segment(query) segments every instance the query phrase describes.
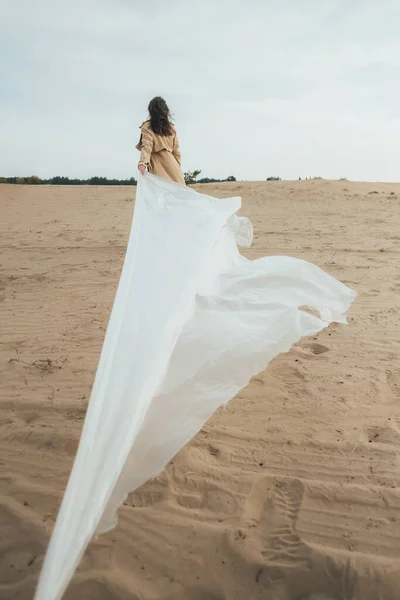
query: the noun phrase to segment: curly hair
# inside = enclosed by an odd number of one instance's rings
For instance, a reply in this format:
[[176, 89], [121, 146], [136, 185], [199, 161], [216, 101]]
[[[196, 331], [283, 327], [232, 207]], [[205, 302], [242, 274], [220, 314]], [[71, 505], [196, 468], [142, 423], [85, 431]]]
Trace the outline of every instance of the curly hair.
[[150, 125], [153, 132], [157, 134], [165, 136], [169, 136], [173, 133], [171, 121], [171, 117], [169, 109], [167, 104], [162, 97], [155, 97], [149, 102], [148, 108], [150, 119]]

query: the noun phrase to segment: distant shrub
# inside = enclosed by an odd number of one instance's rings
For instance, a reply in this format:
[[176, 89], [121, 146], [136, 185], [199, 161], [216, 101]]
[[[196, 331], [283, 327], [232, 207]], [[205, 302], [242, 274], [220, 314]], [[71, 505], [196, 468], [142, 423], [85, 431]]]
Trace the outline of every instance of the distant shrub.
[[184, 173], [184, 177], [186, 185], [190, 185], [198, 183], [200, 184], [209, 183], [234, 182], [237, 179], [232, 175], [225, 179], [207, 178], [197, 179], [202, 170], [196, 170], [192, 172], [188, 172]]
[[0, 178], [3, 183], [14, 184], [18, 183], [21, 184], [64, 185], [131, 185], [135, 186], [137, 183], [136, 179], [132, 177], [129, 179], [109, 179], [105, 177], [92, 177], [88, 179], [77, 179], [79, 178], [70, 179], [67, 177], [57, 176], [42, 180], [37, 176], [33, 175], [25, 178], [23, 177], [6, 177]]
[[40, 184], [41, 181], [39, 177], [35, 175], [33, 175], [27, 178], [26, 179], [25, 183], [30, 184]]
[[201, 170], [197, 170], [193, 171], [189, 171], [184, 173], [184, 178], [186, 185], [189, 185], [197, 183], [197, 178], [201, 172]]

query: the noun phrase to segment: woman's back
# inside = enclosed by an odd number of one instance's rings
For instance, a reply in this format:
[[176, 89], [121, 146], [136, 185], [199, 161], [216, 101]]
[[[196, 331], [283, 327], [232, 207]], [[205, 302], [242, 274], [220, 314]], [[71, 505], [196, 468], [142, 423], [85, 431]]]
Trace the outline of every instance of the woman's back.
[[171, 135], [166, 135], [155, 133], [152, 129], [150, 120], [146, 120], [140, 127], [143, 137], [143, 131], [144, 129], [149, 132], [152, 136], [153, 140], [153, 152], [157, 152], [163, 149], [165, 149], [172, 153], [176, 136], [176, 131], [175, 126], [171, 125]]

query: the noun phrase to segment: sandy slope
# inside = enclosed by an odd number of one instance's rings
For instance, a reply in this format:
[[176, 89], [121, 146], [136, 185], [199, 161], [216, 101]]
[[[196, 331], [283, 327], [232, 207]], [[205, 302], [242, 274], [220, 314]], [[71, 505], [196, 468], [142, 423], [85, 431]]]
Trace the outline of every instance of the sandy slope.
[[[400, 305], [400, 184], [360, 184], [319, 180], [293, 183], [234, 183], [205, 187], [213, 196], [243, 195], [244, 213], [252, 217], [257, 238], [248, 255], [287, 254], [311, 260], [361, 293], [351, 313], [350, 327], [332, 327], [316, 339], [306, 339], [288, 354], [278, 357], [227, 409], [219, 411], [190, 445], [175, 458], [165, 473], [131, 496], [121, 511], [119, 527], [91, 545], [65, 597], [69, 600], [237, 600], [247, 598], [267, 600], [394, 600], [399, 597], [400, 521], [400, 332], [398, 316]], [[0, 191], [0, 397], [0, 600], [30, 600], [78, 442], [91, 385], [121, 267], [133, 210], [133, 188], [1, 186]]]

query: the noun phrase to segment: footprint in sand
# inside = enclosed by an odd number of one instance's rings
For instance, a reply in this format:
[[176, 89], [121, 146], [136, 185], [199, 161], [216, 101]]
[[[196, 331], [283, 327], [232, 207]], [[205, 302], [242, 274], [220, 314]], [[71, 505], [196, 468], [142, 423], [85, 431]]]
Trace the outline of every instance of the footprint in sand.
[[230, 517], [238, 512], [238, 503], [233, 493], [215, 484], [204, 481], [187, 480], [185, 487], [185, 493], [178, 492], [177, 497], [177, 501], [180, 506], [190, 509], [202, 509], [226, 517]]
[[287, 479], [277, 482], [274, 496], [272, 501], [272, 505], [274, 516], [274, 524], [267, 541], [267, 546], [262, 552], [264, 559], [271, 563], [287, 567], [301, 567], [308, 566], [309, 560], [309, 551], [307, 547], [301, 540], [296, 530], [296, 525], [304, 494], [304, 487], [302, 482], [298, 480]]
[[168, 500], [169, 492], [168, 483], [160, 477], [158, 477], [153, 480], [149, 481], [136, 491], [128, 495], [128, 496], [123, 505], [135, 508], [143, 508], [150, 507], [154, 505]]
[[338, 562], [331, 557], [327, 557], [326, 562], [325, 572], [327, 584], [329, 587], [329, 592], [314, 592], [307, 596], [303, 596], [298, 600], [356, 600], [357, 574], [353, 567], [349, 558], [343, 565], [343, 561]]
[[389, 444], [397, 446], [400, 442], [400, 432], [395, 419], [392, 425], [386, 425], [372, 427], [367, 430], [369, 443]]
[[310, 344], [305, 344], [304, 343], [303, 348], [308, 349], [312, 354], [316, 355], [320, 355], [325, 353], [331, 350], [327, 347], [321, 344], [317, 343], [308, 343]]
[[[263, 572], [284, 573], [287, 568], [299, 570], [309, 569], [310, 565], [310, 550], [301, 540], [296, 529], [297, 522], [304, 495], [304, 485], [300, 480], [287, 478], [274, 480], [270, 478], [263, 478], [254, 485], [249, 495], [243, 517], [244, 527], [240, 530], [248, 541], [247, 547], [258, 554], [258, 561], [263, 565]], [[240, 534], [236, 539], [241, 538]]]

